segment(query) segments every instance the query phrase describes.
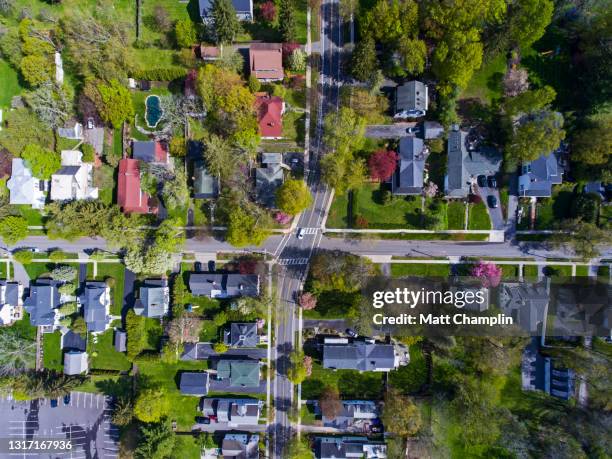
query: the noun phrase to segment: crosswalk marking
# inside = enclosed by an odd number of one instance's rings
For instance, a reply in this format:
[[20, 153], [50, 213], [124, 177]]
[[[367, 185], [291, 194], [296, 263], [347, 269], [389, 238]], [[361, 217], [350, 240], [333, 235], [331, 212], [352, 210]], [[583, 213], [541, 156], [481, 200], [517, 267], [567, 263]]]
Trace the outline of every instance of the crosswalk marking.
[[303, 265], [308, 264], [308, 258], [286, 258], [284, 259], [280, 259], [278, 260], [278, 264], [283, 266], [292, 265]]
[[303, 232], [303, 234], [317, 234], [320, 229], [321, 228], [312, 227], [314, 228], [301, 228], [301, 229]]

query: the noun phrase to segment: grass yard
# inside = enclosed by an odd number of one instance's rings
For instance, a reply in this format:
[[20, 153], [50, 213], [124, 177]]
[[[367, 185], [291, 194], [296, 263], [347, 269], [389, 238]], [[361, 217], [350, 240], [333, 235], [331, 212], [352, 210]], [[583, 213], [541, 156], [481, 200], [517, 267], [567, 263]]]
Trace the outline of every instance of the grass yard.
[[502, 97], [502, 78], [506, 71], [506, 58], [504, 53], [500, 53], [495, 59], [487, 63], [483, 63], [480, 69], [475, 71], [468, 85], [460, 95], [460, 99], [464, 99], [475, 98], [479, 99], [484, 103], [489, 103], [493, 100]]
[[346, 194], [340, 195], [336, 194], [331, 205], [326, 223], [327, 228], [348, 228], [348, 224], [349, 224], [347, 212], [348, 210], [348, 193], [344, 193]]
[[198, 445], [195, 436], [191, 435], [176, 435], [175, 438], [175, 443], [170, 457], [179, 457], [182, 459], [201, 459], [201, 449]]
[[491, 229], [491, 224], [485, 203], [480, 203], [473, 203], [469, 205], [469, 221], [468, 228], [471, 230], [487, 230]]
[[96, 369], [128, 371], [131, 367], [131, 365], [124, 353], [117, 352], [114, 347], [113, 339], [114, 337], [114, 330], [110, 329], [96, 336], [90, 335], [88, 342], [88, 352], [90, 356], [90, 367]]
[[18, 210], [20, 215], [28, 221], [28, 226], [42, 226], [44, 222], [43, 216], [39, 210], [35, 209], [28, 205], [14, 205], [12, 206]]
[[538, 276], [538, 270], [539, 266], [535, 265], [524, 265], [523, 271], [523, 276], [526, 278], [537, 278]]
[[324, 387], [329, 386], [336, 388], [340, 393], [342, 399], [371, 399], [376, 400], [382, 398], [383, 392], [383, 374], [379, 372], [365, 372], [361, 373], [355, 370], [333, 370], [323, 369], [320, 363], [313, 363], [312, 375], [302, 383], [302, 399], [318, 399], [321, 392]]
[[301, 405], [300, 414], [301, 422], [302, 424], [311, 425], [315, 424], [317, 420], [314, 410], [314, 405], [311, 404]]
[[413, 264], [395, 263], [391, 265], [391, 274], [396, 277], [409, 276], [420, 276], [424, 277], [429, 276], [435, 276], [448, 277], [450, 270], [450, 264], [424, 264], [417, 263]]
[[123, 304], [124, 285], [125, 267], [122, 263], [103, 263], [97, 262], [97, 276], [93, 278], [93, 264], [88, 264], [87, 271], [88, 279], [105, 280], [108, 278], [113, 278], [115, 283], [111, 290], [112, 299], [111, 312], [112, 315], [120, 315], [122, 310]]
[[193, 224], [196, 226], [203, 226], [208, 224], [208, 216], [210, 215], [208, 203], [206, 200], [198, 199], [193, 199]]
[[463, 230], [465, 227], [465, 204], [462, 202], [454, 201], [450, 201], [447, 206], [447, 211], [448, 229], [453, 230]]
[[61, 335], [59, 331], [51, 333], [45, 333], [43, 336], [43, 364], [44, 368], [61, 371], [63, 370], [63, 366], [61, 344]]
[[502, 279], [517, 279], [519, 276], [519, 265], [499, 265], [502, 269]]
[[548, 265], [544, 268], [544, 272], [549, 276], [554, 277], [571, 277], [572, 273], [572, 266], [566, 265]]
[[19, 78], [18, 74], [10, 65], [7, 61], [0, 59], [0, 108], [6, 108], [10, 106], [12, 97], [21, 93], [22, 88], [19, 82]]
[[418, 392], [426, 380], [427, 373], [426, 370], [424, 357], [421, 348], [417, 345], [413, 345], [409, 347], [410, 355], [410, 362], [409, 364], [389, 373], [389, 384], [399, 389], [403, 392], [407, 394]]
[[291, 140], [301, 145], [304, 141], [305, 131], [305, 114], [297, 112], [288, 112], [283, 115], [282, 133], [283, 141]]
[[552, 198], [539, 199], [536, 206], [536, 216], [535, 229], [540, 230], [551, 229], [561, 220], [568, 218], [572, 200], [574, 184], [570, 183], [556, 185], [553, 189]]
[[205, 319], [207, 320], [203, 320], [203, 324], [202, 328], [200, 332], [199, 338], [201, 342], [213, 342], [218, 340], [219, 336], [218, 327], [214, 324], [213, 320], [209, 320]]
[[23, 318], [20, 320], [15, 322], [10, 328], [17, 331], [20, 335], [29, 339], [33, 341], [36, 339], [36, 326], [31, 325], [29, 315], [24, 309]]
[[344, 292], [334, 290], [330, 291], [323, 291], [318, 294], [317, 299], [317, 309], [304, 311], [304, 317], [311, 318], [341, 319], [345, 318], [354, 312], [360, 297], [359, 293]]
[[[7, 279], [11, 276], [11, 272], [7, 272], [7, 262], [5, 261], [0, 261], [0, 279]], [[10, 263], [9, 261], [8, 266], [10, 271], [11, 270]]]
[[46, 263], [34, 262], [23, 266], [31, 280], [36, 279], [40, 277], [44, 274], [48, 274], [53, 269], [55, 265], [52, 263]]
[[158, 351], [160, 348], [160, 341], [163, 334], [162, 327], [158, 319], [150, 318], [145, 318], [145, 328], [146, 342], [143, 350], [151, 350]]
[[589, 267], [585, 265], [577, 265], [576, 268], [576, 277], [587, 277], [589, 272]]

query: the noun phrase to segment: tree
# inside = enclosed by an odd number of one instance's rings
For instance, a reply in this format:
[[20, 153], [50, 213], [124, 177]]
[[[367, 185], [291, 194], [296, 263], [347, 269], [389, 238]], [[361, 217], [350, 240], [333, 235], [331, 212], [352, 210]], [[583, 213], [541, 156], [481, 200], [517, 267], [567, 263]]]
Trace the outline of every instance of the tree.
[[170, 402], [167, 395], [163, 389], [157, 388], [159, 389], [146, 389], [141, 392], [136, 399], [134, 407], [134, 415], [140, 420], [147, 423], [158, 422], [170, 412]]
[[557, 225], [558, 232], [551, 237], [550, 241], [555, 247], [570, 248], [579, 256], [587, 260], [599, 256], [599, 246], [612, 243], [612, 232], [600, 228], [595, 224], [582, 221], [580, 218], [573, 219], [563, 220]]
[[82, 161], [85, 162], [89, 163], [93, 163], [95, 159], [95, 151], [94, 147], [90, 144], [86, 143], [81, 144], [82, 156]]
[[36, 344], [34, 340], [27, 337], [17, 328], [5, 328], [0, 329], [0, 376], [12, 375], [29, 368], [34, 368]]
[[375, 44], [374, 40], [370, 34], [368, 34], [359, 41], [357, 43], [351, 57], [351, 73], [354, 78], [360, 81], [365, 82], [369, 81], [377, 70], [379, 66], [376, 54]]
[[261, 17], [267, 22], [271, 24], [276, 20], [277, 13], [276, 6], [274, 2], [270, 0], [260, 3], [259, 9]]
[[185, 314], [180, 317], [175, 318], [169, 323], [167, 332], [171, 342], [180, 344], [189, 343], [197, 343], [199, 340], [199, 334], [203, 324], [201, 319], [189, 314]]
[[422, 348], [425, 360], [427, 375], [425, 385], [427, 387], [431, 386], [433, 375], [433, 354], [446, 355], [449, 351], [449, 350], [455, 346], [456, 342], [455, 338], [451, 336], [437, 336], [433, 335], [425, 338], [422, 342]]
[[410, 436], [414, 435], [420, 430], [422, 423], [421, 417], [419, 409], [411, 399], [402, 395], [396, 388], [391, 387], [386, 390], [385, 399], [383, 411], [381, 419], [387, 431], [400, 436]]
[[[64, 303], [61, 307], [60, 305], [59, 311], [60, 315], [64, 316], [68, 316], [76, 313], [78, 309], [77, 304], [76, 302], [67, 302], [69, 303]], [[71, 287], [74, 293], [74, 284], [65, 284], [59, 287], [61, 288], [67, 285], [71, 286]]]
[[7, 128], [0, 131], [0, 144], [10, 152], [14, 156], [21, 156], [22, 150], [29, 144], [39, 145], [46, 148], [51, 146], [51, 142], [53, 138], [53, 134], [51, 130], [39, 120], [35, 114], [26, 108], [12, 110], [4, 114]]
[[390, 150], [379, 150], [368, 157], [368, 165], [371, 178], [376, 181], [383, 182], [389, 179], [395, 171], [397, 167], [397, 163], [399, 158], [397, 152]]
[[574, 135], [572, 141], [572, 160], [584, 163], [590, 165], [603, 165], [609, 163], [612, 153], [612, 115], [600, 120], [590, 122], [586, 128], [578, 129]]
[[419, 74], [423, 72], [425, 66], [427, 54], [427, 47], [425, 42], [416, 38], [412, 39], [406, 36], [402, 36], [399, 41], [398, 49], [401, 59], [402, 67], [407, 74]]
[[570, 210], [570, 214], [575, 218], [579, 218], [583, 221], [589, 223], [596, 223], [599, 210], [599, 206], [601, 199], [600, 195], [593, 193], [587, 194], [578, 194], [573, 197]]
[[344, 21], [348, 21], [352, 19], [358, 10], [359, 6], [359, 2], [356, 0], [340, 0], [339, 5], [339, 11], [340, 15]]
[[423, 191], [423, 195], [426, 197], [430, 198], [434, 198], [438, 193], [438, 187], [434, 182], [430, 181], [424, 186]]
[[492, 287], [497, 287], [500, 282], [502, 274], [502, 268], [492, 263], [485, 262], [479, 261], [480, 262], [472, 266], [471, 275], [477, 278], [481, 279], [483, 287], [487, 288]]
[[124, 262], [127, 268], [136, 273], [147, 274], [155, 274], [159, 275], [171, 270], [173, 265], [172, 254], [153, 244], [154, 245], [136, 246], [128, 247], [126, 254], [124, 258]]
[[524, 92], [528, 90], [529, 86], [528, 79], [528, 73], [526, 69], [510, 67], [504, 76], [503, 83], [504, 89], [504, 93], [506, 97], [515, 97]]
[[175, 434], [167, 423], [163, 422], [158, 424], [144, 425], [140, 426], [140, 440], [134, 453], [136, 458], [143, 459], [164, 459], [172, 456], [176, 438]]
[[20, 250], [18, 251], [13, 253], [13, 257], [15, 261], [22, 264], [23, 265], [27, 265], [31, 263], [32, 263], [33, 257], [33, 253], [29, 250]]
[[177, 157], [184, 157], [186, 154], [186, 145], [185, 138], [181, 136], [173, 136], [169, 144], [169, 150], [171, 155]]
[[219, 311], [213, 318], [213, 322], [216, 327], [221, 327], [225, 325], [226, 324], [228, 320], [228, 316], [226, 312], [224, 311]]
[[249, 90], [254, 94], [260, 91], [261, 88], [261, 84], [257, 77], [252, 73], [249, 75], [248, 84]]
[[175, 24], [174, 30], [175, 38], [177, 44], [179, 48], [188, 48], [192, 46], [197, 40], [197, 34], [195, 26], [191, 19], [187, 18], [186, 19], [178, 20]]
[[533, 90], [529, 90], [522, 92], [515, 96], [504, 100], [503, 107], [506, 113], [510, 116], [514, 116], [523, 113], [528, 113], [535, 112], [544, 108], [554, 101], [556, 97], [556, 92], [551, 86], [546, 86]]
[[174, 173], [174, 177], [164, 181], [162, 192], [162, 196], [165, 206], [169, 209], [174, 209], [182, 207], [189, 199], [189, 190], [187, 184], [187, 178], [183, 167], [176, 167]]
[[134, 416], [134, 408], [132, 402], [128, 398], [122, 397], [117, 400], [114, 407], [112, 417], [112, 423], [119, 426], [126, 426], [130, 424]]
[[307, 185], [303, 180], [293, 179], [288, 179], [276, 190], [276, 205], [284, 212], [290, 215], [296, 215], [309, 207], [312, 203], [312, 195]]
[[280, 0], [279, 3], [280, 8], [279, 21], [279, 29], [282, 39], [286, 43], [291, 43], [296, 41], [296, 26], [295, 5], [293, 0]]
[[325, 117], [324, 124], [324, 140], [329, 150], [335, 150], [343, 154], [350, 153], [361, 148], [365, 140], [365, 120], [356, 114], [355, 111], [347, 107], [343, 107], [337, 112], [332, 112]]
[[307, 376], [306, 367], [303, 365], [305, 357], [303, 351], [295, 349], [290, 355], [290, 363], [291, 365], [287, 372], [287, 376], [290, 381], [294, 384], [301, 384]]
[[307, 56], [306, 52], [299, 48], [292, 51], [289, 57], [288, 63], [291, 70], [295, 72], [304, 72], [306, 69], [306, 64]]
[[172, 25], [171, 17], [168, 11], [164, 6], [160, 5], [156, 5], [153, 11], [153, 18], [158, 30], [162, 32], [168, 32]]
[[286, 443], [284, 451], [284, 456], [288, 459], [312, 459], [312, 453], [306, 439], [306, 436], [302, 436], [301, 439], [296, 436], [294, 436]]
[[214, 344], [213, 348], [214, 352], [219, 353], [217, 354], [222, 354], [228, 351], [230, 349], [229, 348], [225, 343], [221, 342], [218, 342]]
[[75, 267], [67, 265], [61, 265], [63, 266], [58, 266], [53, 269], [51, 273], [51, 277], [55, 280], [63, 282], [67, 282], [75, 280], [77, 276], [77, 271]]
[[119, 129], [124, 121], [134, 116], [134, 110], [131, 95], [127, 87], [123, 86], [116, 80], [111, 80], [109, 84], [98, 84], [97, 88], [100, 98], [100, 102], [97, 108], [102, 120], [112, 125], [115, 129]]
[[226, 240], [235, 247], [243, 247], [250, 244], [259, 245], [266, 239], [269, 233], [263, 228], [259, 226], [256, 218], [242, 207], [234, 207], [230, 212], [226, 236]]
[[546, 28], [550, 23], [553, 15], [554, 5], [551, 0], [518, 0], [515, 2], [511, 3], [508, 16], [508, 20], [506, 24], [510, 40], [513, 44], [520, 45], [522, 49], [526, 49], [543, 36]]
[[195, 437], [196, 442], [201, 449], [210, 449], [214, 448], [218, 445], [217, 444], [214, 439], [213, 435], [212, 435], [208, 432], [201, 432]]
[[319, 399], [319, 407], [323, 416], [331, 420], [335, 419], [342, 411], [342, 405], [339, 392], [337, 388], [330, 386], [325, 386], [321, 392]]
[[312, 310], [316, 308], [317, 302], [317, 297], [311, 293], [309, 292], [305, 292], [300, 295], [299, 299], [299, 303], [300, 307], [304, 310]]
[[52, 250], [54, 251], [50, 252], [48, 258], [53, 262], [57, 264], [59, 262], [64, 260], [69, 257], [66, 253], [60, 250]]
[[35, 90], [26, 94], [25, 99], [28, 105], [38, 117], [48, 128], [55, 129], [63, 125], [66, 120], [72, 115], [72, 102], [69, 96], [63, 88], [54, 86], [50, 81], [42, 84]]
[[236, 12], [232, 3], [230, 0], [213, 0], [212, 4], [211, 13], [213, 20], [213, 24], [217, 43], [221, 44], [233, 42], [240, 29], [240, 25], [236, 16]]
[[79, 316], [73, 319], [70, 329], [71, 328], [73, 332], [78, 334], [84, 337], [87, 333], [87, 326], [85, 321], [83, 317]]
[[218, 175], [223, 180], [229, 179], [234, 173], [237, 167], [237, 157], [236, 153], [229, 143], [221, 137], [213, 134], [204, 139], [204, 155], [209, 171], [213, 175]]
[[53, 68], [48, 58], [41, 55], [28, 55], [21, 60], [20, 67], [21, 74], [25, 80], [31, 87], [35, 87], [47, 82], [51, 81], [53, 73]]
[[26, 219], [20, 216], [8, 216], [0, 221], [0, 235], [6, 245], [12, 245], [25, 238], [28, 234], [28, 223]]
[[145, 335], [145, 321], [144, 317], [135, 315], [133, 309], [129, 309], [126, 315], [127, 349], [127, 354], [128, 358], [133, 359], [143, 350], [145, 343], [146, 336]]
[[55, 152], [34, 144], [29, 144], [24, 149], [21, 155], [26, 162], [27, 166], [31, 169], [33, 176], [41, 179], [48, 180], [50, 179], [52, 174], [56, 172], [61, 166], [61, 158], [59, 154]]
[[514, 129], [506, 146], [506, 156], [517, 161], [533, 161], [543, 154], [547, 155], [559, 148], [561, 142], [565, 137], [565, 132], [563, 129], [563, 116], [559, 113], [546, 111], [522, 123]]
[[174, 276], [172, 287], [172, 291], [171, 295], [173, 308], [173, 316], [178, 317], [182, 314], [184, 310], [184, 306], [191, 300], [191, 296], [184, 281], [183, 277], [180, 272], [178, 275]]

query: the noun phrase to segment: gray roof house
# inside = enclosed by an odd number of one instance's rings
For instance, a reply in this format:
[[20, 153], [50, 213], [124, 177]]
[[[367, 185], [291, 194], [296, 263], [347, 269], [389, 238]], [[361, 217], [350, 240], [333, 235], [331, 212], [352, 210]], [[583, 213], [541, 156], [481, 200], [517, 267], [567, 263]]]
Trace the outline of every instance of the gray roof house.
[[193, 179], [194, 197], [197, 199], [207, 199], [216, 198], [219, 193], [219, 182], [218, 177], [211, 176], [208, 172], [204, 160], [196, 160], [193, 164]]
[[256, 399], [209, 398], [203, 398], [201, 402], [201, 410], [206, 417], [216, 417], [218, 423], [228, 423], [230, 427], [241, 426], [253, 426], [258, 425], [259, 417], [263, 402]]
[[[242, 21], [253, 21], [253, 0], [230, 0], [236, 12], [237, 18]], [[211, 14], [212, 0], [198, 0], [200, 16], [204, 23], [210, 23], [213, 19]]]
[[568, 400], [574, 396], [575, 388], [575, 372], [570, 369], [556, 366], [553, 358], [542, 355], [538, 348], [537, 339], [533, 337], [532, 341], [525, 349], [522, 356], [521, 369], [521, 377], [522, 389], [525, 391], [532, 391], [539, 390], [553, 396], [564, 400]]
[[14, 321], [22, 318], [22, 313], [21, 309], [22, 304], [23, 286], [17, 282], [12, 282], [4, 280], [0, 280], [0, 326], [12, 324]]
[[216, 380], [229, 380], [229, 388], [235, 387], [239, 388], [246, 387], [258, 388], [260, 385], [260, 364], [258, 360], [236, 360], [220, 359], [216, 365]]
[[224, 330], [224, 343], [231, 347], [256, 347], [259, 343], [259, 339], [257, 331], [257, 325], [254, 321], [253, 323], [231, 323], [229, 329]]
[[73, 350], [65, 353], [64, 356], [64, 374], [69, 375], [79, 375], [83, 373], [88, 371], [88, 357], [87, 353], [82, 351]]
[[205, 396], [208, 392], [209, 386], [209, 376], [208, 372], [183, 372], [181, 374], [179, 387], [182, 394], [187, 395]]
[[469, 151], [467, 147], [467, 138], [468, 132], [460, 130], [456, 125], [449, 134], [447, 149], [447, 173], [445, 177], [445, 195], [449, 198], [466, 198], [470, 192], [472, 184], [479, 175], [495, 175], [500, 169], [502, 157], [498, 151], [492, 148], [482, 148], [478, 151], [475, 150]]
[[74, 332], [68, 328], [62, 327], [61, 330], [61, 350], [75, 350], [85, 352], [86, 350], [87, 343], [85, 338], [79, 334]]
[[189, 278], [189, 288], [192, 294], [199, 296], [207, 296], [211, 298], [228, 298], [242, 296], [250, 296], [254, 297], [259, 295], [259, 275], [254, 275], [232, 274], [199, 273], [197, 274], [191, 274]]
[[425, 116], [428, 108], [428, 89], [426, 84], [418, 81], [410, 81], [396, 88], [395, 112], [394, 117], [397, 118], [415, 118]]
[[169, 296], [169, 288], [166, 279], [148, 279], [144, 281], [144, 285], [139, 288], [140, 296], [136, 301], [134, 307], [134, 312], [138, 315], [142, 315], [149, 318], [160, 318], [168, 314], [170, 301]]
[[158, 141], [134, 141], [132, 146], [133, 148], [133, 158], [147, 163], [168, 164], [170, 158], [167, 150], [167, 146]]
[[521, 168], [521, 174], [518, 179], [518, 188], [519, 196], [528, 197], [550, 197], [552, 193], [552, 185], [562, 183], [562, 177], [563, 171], [559, 166], [557, 156], [553, 153], [546, 155], [541, 155], [538, 159], [523, 164]]
[[331, 427], [346, 430], [354, 426], [360, 422], [373, 422], [379, 418], [379, 410], [376, 402], [368, 400], [341, 400], [342, 409], [333, 419], [322, 415], [322, 419], [324, 427]]
[[394, 346], [391, 344], [385, 344], [362, 341], [355, 341], [347, 343], [323, 344], [323, 367], [329, 369], [349, 369], [363, 371], [390, 371], [396, 368], [398, 364], [395, 357]]
[[259, 435], [255, 434], [247, 434], [227, 433], [223, 438], [221, 450], [223, 458], [248, 459], [259, 459], [259, 454], [258, 448], [259, 440]]
[[549, 302], [549, 290], [545, 282], [534, 283], [520, 282], [500, 283], [499, 290], [499, 305], [502, 313], [513, 318], [514, 323], [529, 333], [537, 332], [539, 325], [543, 322], [545, 310]]
[[391, 179], [391, 183], [392, 193], [399, 196], [410, 195], [417, 195], [421, 194], [423, 186], [425, 163], [428, 152], [422, 139], [412, 136], [407, 137], [401, 137], [399, 145], [399, 159], [397, 168]]
[[255, 172], [256, 192], [258, 201], [267, 207], [273, 208], [275, 205], [275, 195], [276, 191], [282, 184], [284, 180], [284, 173], [282, 165], [282, 155], [279, 153], [262, 153], [262, 163], [266, 167], [256, 168]]
[[350, 436], [344, 436], [342, 437], [317, 437], [315, 440], [315, 457], [318, 459], [344, 459], [355, 458], [378, 459], [386, 459], [387, 457], [385, 444], [381, 442], [371, 441], [366, 437]]
[[117, 329], [115, 330], [114, 341], [114, 347], [117, 352], [126, 352], [127, 335], [126, 331], [125, 331]]
[[30, 316], [30, 321], [32, 325], [44, 327], [44, 331], [52, 331], [58, 313], [56, 309], [60, 304], [60, 294], [58, 288], [60, 282], [49, 279], [37, 279], [30, 287], [29, 295], [24, 301], [24, 307]]
[[110, 321], [110, 305], [111, 301], [110, 292], [111, 288], [102, 281], [87, 281], [80, 297], [80, 301], [83, 306], [84, 316], [87, 326], [89, 332], [97, 333], [105, 331], [109, 327]]

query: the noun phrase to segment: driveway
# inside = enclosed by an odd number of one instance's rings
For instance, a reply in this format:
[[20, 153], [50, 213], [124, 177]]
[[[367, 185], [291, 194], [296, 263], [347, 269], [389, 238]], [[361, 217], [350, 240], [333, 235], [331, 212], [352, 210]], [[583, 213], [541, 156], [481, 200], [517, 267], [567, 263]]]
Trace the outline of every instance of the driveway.
[[124, 297], [122, 310], [122, 314], [124, 317], [129, 308], [133, 305], [135, 300], [134, 291], [134, 286], [137, 278], [136, 274], [126, 268], [124, 278]]
[[[499, 192], [498, 190], [493, 188], [476, 186], [477, 191], [483, 202], [487, 208], [488, 213], [492, 224], [492, 229], [497, 230], [504, 230], [505, 226]], [[497, 200], [498, 204], [497, 208], [490, 208], [487, 201], [487, 196], [494, 196]]]
[[103, 155], [104, 133], [104, 129], [100, 128], [86, 129], [85, 127], [84, 131], [84, 141], [92, 145], [94, 149], [98, 155]]
[[372, 125], [366, 126], [366, 137], [371, 138], [397, 138], [409, 136], [406, 132], [407, 128], [416, 126], [418, 124], [415, 122], [404, 122], [388, 125]]
[[212, 357], [219, 357], [223, 356], [235, 358], [238, 357], [242, 357], [255, 360], [259, 360], [267, 358], [267, 348], [253, 348], [231, 349], [222, 354], [215, 352], [211, 343], [198, 343], [196, 344], [186, 344], [184, 350], [181, 360], [207, 360]]
[[23, 285], [24, 289], [29, 287], [30, 279], [25, 269], [22, 264], [17, 262], [13, 260], [12, 265], [12, 280], [18, 282], [19, 282]]
[[[120, 429], [110, 424], [111, 411], [110, 398], [103, 395], [79, 392], [72, 392], [69, 404], [65, 406], [61, 398], [57, 407], [51, 408], [49, 399], [39, 399], [28, 401], [14, 401], [4, 397], [0, 398], [0, 417], [4, 420], [0, 424], [0, 437], [15, 440], [70, 440], [72, 445], [70, 450], [56, 450], [25, 455], [41, 458], [108, 459], [118, 457]], [[0, 455], [0, 457], [17, 457], [12, 454]]]
[[192, 431], [212, 432], [221, 432], [223, 431], [228, 432], [233, 430], [237, 430], [251, 432], [265, 432], [269, 426], [267, 424], [247, 425], [237, 425], [230, 423], [222, 422], [217, 423], [205, 424], [197, 423], [192, 426]]
[[303, 328], [308, 329], [332, 329], [344, 333], [349, 326], [348, 322], [344, 319], [303, 319]]

